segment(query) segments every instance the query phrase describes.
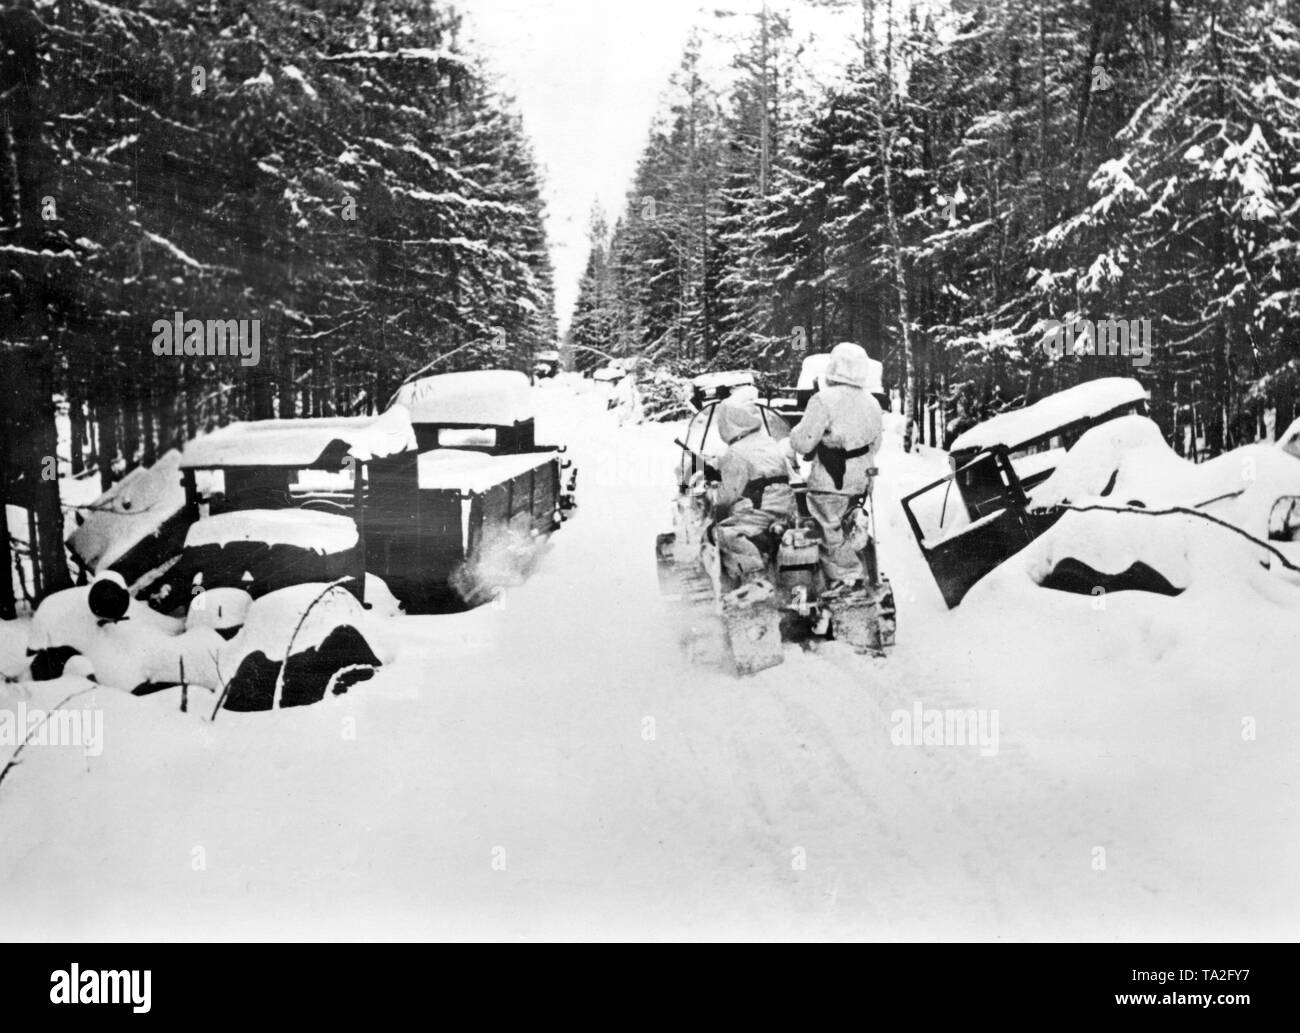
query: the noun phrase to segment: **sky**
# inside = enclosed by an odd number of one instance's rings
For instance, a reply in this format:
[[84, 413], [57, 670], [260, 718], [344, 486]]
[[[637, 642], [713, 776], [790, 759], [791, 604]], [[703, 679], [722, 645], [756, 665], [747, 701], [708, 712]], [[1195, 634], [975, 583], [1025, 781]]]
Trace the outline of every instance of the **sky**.
[[[764, 0], [457, 0], [456, 6], [467, 16], [466, 37], [501, 80], [502, 88], [515, 97], [545, 179], [549, 235], [556, 280], [556, 306], [562, 334], [567, 326], [588, 254], [588, 230], [593, 204], [600, 203], [611, 225], [620, 214], [659, 104], [694, 26], [709, 29], [702, 58], [706, 77], [724, 78], [733, 52], [725, 36], [751, 31]], [[824, 84], [836, 79], [849, 58], [862, 21], [856, 2], [846, 0], [839, 6], [768, 0], [769, 5], [788, 12], [797, 36], [807, 41], [802, 63], [811, 80]], [[724, 20], [717, 16], [720, 11], [733, 15]]]
[[[700, 10], [699, 0], [462, 0], [457, 6], [469, 16], [469, 36], [516, 99], [547, 181], [548, 228], [556, 276], [557, 313], [566, 327], [588, 252], [587, 231], [592, 204], [599, 201], [612, 221], [621, 209], [658, 104]], [[750, 0], [737, 0], [727, 5], [743, 9]]]

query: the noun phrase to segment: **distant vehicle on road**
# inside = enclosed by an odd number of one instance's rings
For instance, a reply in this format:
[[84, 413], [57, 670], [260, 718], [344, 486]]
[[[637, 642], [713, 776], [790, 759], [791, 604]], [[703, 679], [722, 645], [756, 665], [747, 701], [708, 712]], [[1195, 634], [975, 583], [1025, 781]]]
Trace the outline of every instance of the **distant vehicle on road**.
[[561, 359], [559, 351], [555, 350], [538, 351], [534, 356], [532, 372], [534, 380], [552, 378], [556, 376], [560, 369]]
[[752, 371], [743, 370], [704, 373], [692, 378], [691, 383], [692, 394], [691, 401], [697, 411], [702, 409], [707, 403], [721, 401], [739, 389], [755, 387], [755, 379]]
[[617, 364], [610, 364], [594, 371], [591, 375], [591, 379], [596, 383], [615, 384], [628, 375], [628, 371], [622, 366]]

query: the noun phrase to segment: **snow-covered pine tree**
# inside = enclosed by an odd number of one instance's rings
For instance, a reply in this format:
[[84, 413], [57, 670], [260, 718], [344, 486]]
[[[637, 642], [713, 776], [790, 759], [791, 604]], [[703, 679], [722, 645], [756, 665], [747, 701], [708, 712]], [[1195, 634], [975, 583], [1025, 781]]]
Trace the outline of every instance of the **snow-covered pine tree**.
[[[477, 59], [456, 44], [459, 17], [436, 0], [267, 0], [258, 4], [195, 4], [185, 0], [13, 4], [0, 13], [0, 50], [13, 51], [0, 76], [0, 344], [23, 404], [4, 407], [2, 489], [7, 500], [29, 508], [35, 530], [27, 594], [66, 584], [57, 482], [42, 476], [55, 452], [54, 396], [68, 399], [77, 460], [90, 449], [104, 485], [197, 432], [233, 418], [353, 413], [384, 405], [392, 387], [414, 370], [526, 364], [535, 349], [554, 346], [552, 275], [544, 241], [540, 179], [518, 118]], [[261, 357], [254, 367], [218, 357], [159, 357], [152, 352], [153, 323], [179, 311], [197, 319], [260, 319]]]

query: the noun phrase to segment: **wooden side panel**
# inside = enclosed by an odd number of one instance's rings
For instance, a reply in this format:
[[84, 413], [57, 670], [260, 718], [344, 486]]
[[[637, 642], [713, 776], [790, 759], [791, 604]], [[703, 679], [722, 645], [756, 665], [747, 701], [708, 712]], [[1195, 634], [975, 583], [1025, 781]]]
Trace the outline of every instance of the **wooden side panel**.
[[419, 551], [418, 493], [416, 475], [416, 456], [411, 453], [373, 462], [369, 466], [369, 482], [364, 499], [364, 517], [367, 569], [386, 581], [410, 571]]
[[462, 510], [465, 502], [457, 490], [423, 490], [419, 493], [422, 546], [420, 561], [420, 576], [432, 583], [443, 585], [464, 559], [464, 530], [462, 520]]

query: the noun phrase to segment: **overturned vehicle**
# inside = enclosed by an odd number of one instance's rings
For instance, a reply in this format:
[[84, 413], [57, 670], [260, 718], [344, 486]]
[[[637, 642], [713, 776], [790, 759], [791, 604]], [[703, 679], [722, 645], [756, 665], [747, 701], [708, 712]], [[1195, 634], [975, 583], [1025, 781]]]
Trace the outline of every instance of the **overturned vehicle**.
[[[692, 662], [729, 665], [739, 674], [751, 674], [782, 663], [784, 640], [803, 641], [822, 634], [844, 641], [858, 652], [880, 656], [893, 645], [895, 624], [892, 588], [878, 566], [870, 490], [852, 506], [845, 521], [847, 534], [867, 573], [863, 589], [846, 595], [828, 595], [820, 564], [821, 532], [808, 510], [806, 481], [800, 469], [791, 469], [790, 484], [795, 494], [796, 518], [772, 527], [765, 542], [766, 590], [735, 583], [724, 571], [715, 534], [713, 503], [720, 477], [717, 465], [726, 448], [716, 417], [720, 401], [706, 402], [687, 427], [676, 469], [676, 494], [673, 507], [674, 531], [658, 535], [655, 549], [661, 592], [674, 609], [685, 651]], [[787, 418], [767, 404], [755, 403], [766, 433], [777, 442], [789, 437], [791, 426]]]
[[953, 472], [902, 499], [909, 525], [949, 608], [957, 606], [976, 583], [1022, 549], [1029, 578], [1042, 587], [1093, 595], [1130, 589], [1176, 596], [1188, 588], [1197, 569], [1221, 569], [1224, 554], [1238, 550], [1253, 557], [1248, 565], [1288, 571], [1300, 558], [1294, 544], [1300, 525], [1300, 446], [1287, 443], [1300, 434], [1286, 433], [1278, 443], [1246, 445], [1198, 465], [1175, 454], [1147, 414], [1147, 393], [1135, 379], [1104, 377], [1060, 392], [1024, 408], [1003, 413], [958, 435], [950, 450]]
[[1147, 412], [1148, 394], [1138, 382], [1130, 378], [1103, 378], [1072, 387], [1024, 408], [1001, 413], [959, 435], [950, 446], [952, 473], [915, 491], [901, 500], [911, 530], [949, 608], [957, 606], [973, 585], [1001, 563], [1027, 545], [1059, 519], [1060, 512], [1030, 510], [1029, 491], [1050, 476], [1058, 462], [1086, 430], [1126, 414]]

